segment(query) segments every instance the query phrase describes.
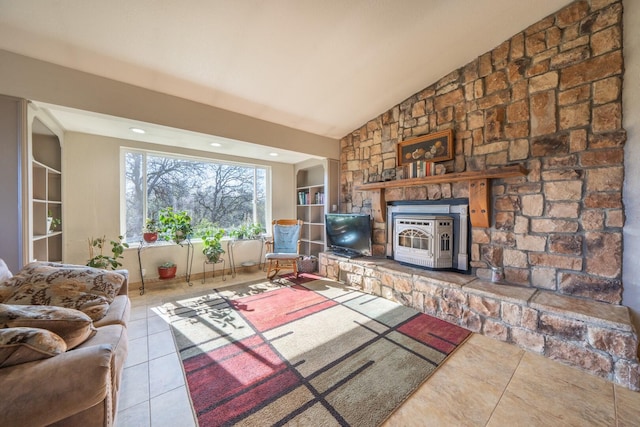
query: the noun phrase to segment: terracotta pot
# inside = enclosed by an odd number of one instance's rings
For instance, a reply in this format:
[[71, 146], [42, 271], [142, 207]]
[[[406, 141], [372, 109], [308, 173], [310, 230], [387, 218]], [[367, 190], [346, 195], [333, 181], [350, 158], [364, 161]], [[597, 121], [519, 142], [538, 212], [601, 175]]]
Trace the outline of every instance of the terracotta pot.
[[157, 241], [158, 237], [158, 232], [150, 233], [145, 232], [144, 234], [143, 232], [143, 238], [145, 242], [150, 243]]
[[174, 267], [158, 267], [159, 278], [162, 279], [171, 279], [175, 277], [176, 275], [177, 266], [172, 266]]

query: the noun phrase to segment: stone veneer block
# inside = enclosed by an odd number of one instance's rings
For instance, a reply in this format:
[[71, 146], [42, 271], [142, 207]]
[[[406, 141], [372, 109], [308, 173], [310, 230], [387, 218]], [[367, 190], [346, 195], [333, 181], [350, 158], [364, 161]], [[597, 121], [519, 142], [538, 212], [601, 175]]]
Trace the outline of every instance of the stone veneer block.
[[494, 283], [476, 279], [464, 287], [465, 291], [471, 294], [475, 294], [508, 302], [519, 304], [526, 304], [538, 290], [535, 289]]
[[625, 331], [634, 332], [628, 307], [593, 301], [580, 299], [573, 297], [565, 296], [546, 291], [539, 291], [531, 300], [530, 306], [536, 309], [555, 313], [592, 323], [597, 320], [603, 325]]
[[470, 282], [476, 280], [475, 276], [460, 274], [451, 272], [431, 271], [419, 270], [414, 276], [414, 280], [425, 281], [432, 284], [443, 287], [452, 287], [459, 288], [464, 286]]
[[350, 264], [354, 264], [369, 268], [377, 268], [382, 267], [388, 264], [393, 264], [396, 262], [387, 258], [379, 257], [362, 257], [349, 259], [328, 253], [324, 255], [331, 259]]
[[329, 263], [335, 263], [339, 266], [341, 270], [344, 270], [365, 275], [369, 277], [379, 277], [380, 273], [380, 266], [385, 266], [386, 259], [378, 259], [371, 257], [364, 257], [356, 259], [348, 259], [335, 256], [330, 256], [328, 260]]
[[400, 265], [383, 265], [385, 264], [377, 266], [377, 270], [382, 274], [390, 275], [396, 277], [401, 277], [405, 278], [410, 279], [412, 278], [414, 273], [411, 268]]
[[384, 273], [392, 275], [401, 276], [410, 275], [413, 280], [419, 280], [426, 281], [432, 284], [444, 287], [452, 287], [459, 288], [471, 281], [476, 280], [475, 276], [468, 275], [450, 272], [429, 270], [407, 266], [400, 264], [396, 261], [390, 260], [385, 260], [389, 262], [377, 265], [377, 269], [380, 273]]

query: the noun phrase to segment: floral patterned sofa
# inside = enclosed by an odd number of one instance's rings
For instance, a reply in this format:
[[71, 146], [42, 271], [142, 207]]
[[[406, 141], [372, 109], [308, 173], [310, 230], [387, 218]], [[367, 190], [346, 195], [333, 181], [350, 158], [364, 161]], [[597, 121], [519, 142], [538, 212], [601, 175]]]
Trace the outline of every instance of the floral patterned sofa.
[[130, 312], [130, 302], [128, 296], [128, 272], [124, 270], [112, 272], [83, 266], [40, 262], [30, 263], [13, 277], [0, 259], [0, 386], [2, 390], [0, 401], [0, 425], [13, 426], [112, 426], [117, 409], [117, 399], [121, 376], [128, 349], [127, 328]]

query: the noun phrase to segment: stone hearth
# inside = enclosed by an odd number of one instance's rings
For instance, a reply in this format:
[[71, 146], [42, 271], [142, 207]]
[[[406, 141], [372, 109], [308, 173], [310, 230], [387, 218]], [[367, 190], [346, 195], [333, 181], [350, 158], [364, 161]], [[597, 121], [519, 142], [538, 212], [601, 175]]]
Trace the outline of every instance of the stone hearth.
[[556, 294], [552, 292], [527, 287], [496, 284], [479, 279], [475, 276], [449, 272], [430, 271], [403, 266], [392, 260], [370, 257], [348, 260], [326, 253], [321, 253], [319, 259], [319, 271], [321, 275], [348, 284], [366, 292], [387, 298], [493, 338], [515, 344], [528, 351], [534, 352], [576, 367], [634, 390], [640, 390], [640, 368], [637, 357], [638, 339], [627, 307]]

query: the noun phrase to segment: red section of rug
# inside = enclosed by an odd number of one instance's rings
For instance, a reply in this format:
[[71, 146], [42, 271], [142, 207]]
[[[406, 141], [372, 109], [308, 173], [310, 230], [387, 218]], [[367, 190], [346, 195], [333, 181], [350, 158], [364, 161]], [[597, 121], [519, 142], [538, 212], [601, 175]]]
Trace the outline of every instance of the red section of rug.
[[[199, 413], [219, 404], [226, 399], [273, 377], [285, 370], [287, 366], [260, 337], [254, 336], [247, 339], [229, 344], [217, 350], [202, 354], [183, 361], [195, 410]], [[288, 383], [283, 385], [277, 380], [269, 389], [276, 394], [288, 387]]]
[[243, 340], [229, 344], [217, 350], [202, 354], [183, 361], [194, 409], [198, 415], [201, 425], [212, 426], [228, 424], [241, 414], [250, 413], [275, 398], [286, 393], [300, 384], [300, 380], [260, 337], [254, 336]]
[[298, 285], [284, 288], [250, 297], [244, 298], [232, 302], [235, 309], [241, 311], [243, 316], [254, 325], [261, 332], [277, 327], [336, 305], [336, 303], [308, 289]]
[[[197, 411], [200, 426], [209, 426], [232, 425], [234, 419], [241, 415], [245, 416], [263, 407], [269, 402], [299, 385], [299, 378], [290, 370], [286, 370], [268, 379], [255, 387], [246, 389], [244, 392], [233, 399], [229, 400], [207, 412]], [[212, 377], [210, 381], [216, 381]]]
[[470, 335], [470, 331], [436, 318], [426, 315], [420, 315], [398, 328], [398, 331], [403, 333], [440, 351], [446, 354], [451, 352]]

